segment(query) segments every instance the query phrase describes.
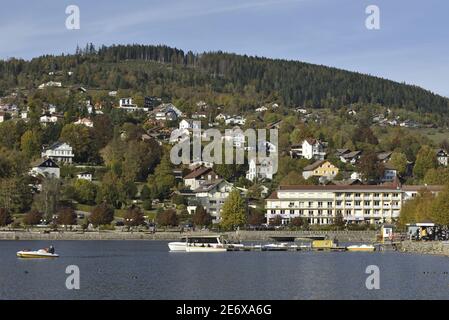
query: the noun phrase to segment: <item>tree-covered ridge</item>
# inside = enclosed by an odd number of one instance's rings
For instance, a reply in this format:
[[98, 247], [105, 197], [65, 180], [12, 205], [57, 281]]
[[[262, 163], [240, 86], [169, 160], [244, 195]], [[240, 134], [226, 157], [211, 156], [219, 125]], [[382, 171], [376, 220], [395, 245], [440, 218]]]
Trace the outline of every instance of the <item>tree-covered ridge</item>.
[[[369, 104], [374, 103], [421, 113], [429, 112], [442, 114], [448, 111], [449, 100], [424, 89], [417, 87], [358, 73], [295, 61], [279, 60], [218, 52], [195, 54], [166, 46], [138, 45], [118, 45], [96, 49], [91, 45], [87, 45], [85, 49], [77, 49], [74, 55], [44, 56], [29, 61], [14, 59], [0, 62], [0, 95], [13, 87], [34, 88], [38, 84], [56, 77], [66, 85], [81, 84], [90, 87], [108, 89], [127, 89], [131, 88], [144, 94], [153, 94], [173, 99], [187, 99], [194, 94], [199, 98], [207, 99], [209, 94], [215, 99], [223, 95], [238, 96], [227, 101], [241, 107], [253, 107], [264, 101], [277, 101], [289, 107], [301, 106], [335, 108], [353, 103]], [[68, 70], [73, 71], [72, 75], [66, 74]], [[55, 74], [60, 76], [50, 76], [49, 71]]]

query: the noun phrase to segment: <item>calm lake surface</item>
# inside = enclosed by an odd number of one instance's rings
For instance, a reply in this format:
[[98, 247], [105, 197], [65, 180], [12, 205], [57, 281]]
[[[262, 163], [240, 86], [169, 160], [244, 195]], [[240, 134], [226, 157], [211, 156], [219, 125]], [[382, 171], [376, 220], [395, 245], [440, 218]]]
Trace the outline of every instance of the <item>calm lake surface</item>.
[[[449, 299], [449, 258], [445, 257], [416, 255], [391, 252], [378, 253], [338, 252], [238, 252], [216, 253], [169, 253], [166, 241], [53, 241], [0, 241], [0, 299]], [[36, 249], [45, 247], [54, 244], [61, 257], [54, 260], [27, 260], [16, 258], [16, 252], [23, 249]], [[81, 290], [68, 290], [65, 286], [67, 276], [65, 272], [67, 265], [77, 265], [80, 270]], [[368, 290], [364, 284], [369, 275], [364, 272], [368, 265], [377, 265], [380, 269], [380, 290]]]

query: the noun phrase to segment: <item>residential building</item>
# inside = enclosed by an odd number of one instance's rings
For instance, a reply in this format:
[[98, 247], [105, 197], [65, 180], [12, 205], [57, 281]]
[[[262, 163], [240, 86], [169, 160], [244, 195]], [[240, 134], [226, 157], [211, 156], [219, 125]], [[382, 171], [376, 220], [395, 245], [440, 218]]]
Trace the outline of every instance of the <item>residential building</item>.
[[201, 122], [199, 121], [195, 121], [191, 119], [184, 119], [179, 122], [179, 129], [182, 130], [186, 130], [184, 129], [190, 130], [197, 129], [201, 129]]
[[213, 169], [209, 167], [205, 167], [201, 166], [201, 167], [196, 168], [188, 174], [183, 178], [185, 186], [189, 187], [192, 191], [198, 188], [202, 185], [206, 183], [209, 183], [217, 180], [220, 179], [219, 175], [213, 171]]
[[241, 116], [234, 116], [225, 119], [225, 124], [228, 125], [245, 125], [247, 119]]
[[384, 173], [381, 179], [382, 182], [391, 182], [395, 180], [398, 176], [398, 170], [396, 170], [394, 166], [390, 163], [386, 163], [383, 167], [384, 167]]
[[88, 118], [81, 118], [79, 119], [75, 122], [73, 123], [76, 125], [84, 125], [84, 126], [93, 128], [93, 125], [94, 127], [93, 121]]
[[90, 181], [94, 180], [93, 179], [93, 177], [92, 173], [88, 172], [81, 172], [77, 174], [77, 179], [85, 180]]
[[6, 114], [4, 112], [0, 112], [0, 123], [4, 122], [6, 117]]
[[381, 163], [386, 163], [390, 161], [392, 154], [392, 152], [390, 151], [386, 152], [382, 152], [378, 153], [377, 157], [379, 161], [383, 162]]
[[300, 144], [296, 145], [292, 145], [290, 152], [291, 157], [296, 158], [296, 157], [308, 159], [323, 160], [326, 155], [325, 151], [325, 143], [320, 141], [316, 139], [306, 139]]
[[267, 157], [260, 160], [259, 158], [253, 158], [249, 160], [249, 169], [246, 174], [246, 179], [250, 180], [251, 181], [267, 179], [273, 180], [273, 165], [272, 161], [274, 161], [269, 157]]
[[356, 164], [359, 159], [360, 159], [362, 152], [363, 151], [352, 151], [348, 150], [348, 152], [345, 152], [339, 156], [340, 161], [341, 161], [344, 163]]
[[[379, 224], [396, 220], [399, 216], [401, 207], [404, 201], [410, 199], [426, 186], [401, 186], [395, 183], [380, 185], [313, 185], [281, 186], [266, 199], [266, 214], [267, 222], [271, 223], [276, 216], [281, 216], [283, 224], [288, 224], [294, 216], [306, 219], [311, 224], [333, 224], [337, 216], [341, 216], [346, 223], [374, 223]], [[440, 186], [432, 186], [429, 191], [438, 192], [443, 188]]]
[[55, 178], [60, 178], [60, 169], [56, 162], [54, 160], [50, 159], [40, 159], [32, 164], [32, 167], [30, 171], [30, 175], [35, 177], [40, 176], [50, 177]]
[[176, 120], [184, 115], [183, 114], [183, 113], [171, 103], [166, 103], [160, 105], [154, 109], [152, 110], [151, 115], [155, 120], [160, 121], [167, 121]]
[[58, 117], [54, 115], [48, 116], [50, 115], [44, 115], [40, 117], [40, 123], [44, 125], [44, 126], [48, 124], [55, 123], [58, 121]]
[[339, 168], [333, 165], [330, 161], [326, 160], [318, 160], [311, 164], [305, 167], [302, 174], [305, 180], [313, 176], [326, 178], [327, 180], [331, 180], [338, 174], [339, 170]]
[[436, 153], [437, 160], [439, 164], [444, 166], [448, 166], [448, 157], [449, 157], [447, 152], [443, 149], [438, 149], [435, 151]]
[[58, 162], [67, 163], [72, 163], [73, 161], [74, 156], [73, 149], [68, 143], [62, 142], [57, 142], [52, 145], [44, 150], [44, 152], [42, 152], [42, 157], [45, 158], [51, 159]]
[[194, 190], [188, 201], [187, 209], [190, 214], [194, 213], [197, 205], [203, 206], [208, 213], [213, 217], [213, 222], [216, 223], [220, 222], [222, 209], [224, 203], [230, 193], [234, 188], [232, 184], [222, 179], [217, 180], [203, 183], [200, 187]]
[[62, 83], [60, 82], [48, 81], [50, 82], [44, 83], [38, 86], [38, 89], [43, 89], [49, 87], [62, 87]]

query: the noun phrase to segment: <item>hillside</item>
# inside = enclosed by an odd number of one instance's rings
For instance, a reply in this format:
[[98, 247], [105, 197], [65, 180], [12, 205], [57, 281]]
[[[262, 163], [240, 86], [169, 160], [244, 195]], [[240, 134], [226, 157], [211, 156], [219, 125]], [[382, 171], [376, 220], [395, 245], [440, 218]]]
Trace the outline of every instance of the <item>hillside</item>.
[[[402, 108], [413, 112], [446, 114], [449, 106], [449, 99], [439, 96], [421, 88], [375, 77], [328, 67], [294, 61], [278, 60], [217, 52], [196, 54], [165, 46], [151, 46], [137, 45], [102, 47], [97, 50], [91, 44], [82, 50], [78, 48], [74, 55], [44, 56], [27, 61], [13, 59], [6, 61], [0, 61], [0, 96], [17, 87], [32, 89], [44, 81], [55, 80], [61, 81], [65, 85], [82, 85], [88, 87], [114, 90], [119, 89], [129, 89], [144, 95], [157, 95], [167, 99], [203, 99], [228, 105], [232, 104], [240, 108], [254, 108], [265, 101], [276, 101], [288, 107], [304, 106], [316, 108], [336, 108], [353, 103], [378, 104], [394, 108]], [[67, 75], [67, 71], [72, 71], [74, 75]]]

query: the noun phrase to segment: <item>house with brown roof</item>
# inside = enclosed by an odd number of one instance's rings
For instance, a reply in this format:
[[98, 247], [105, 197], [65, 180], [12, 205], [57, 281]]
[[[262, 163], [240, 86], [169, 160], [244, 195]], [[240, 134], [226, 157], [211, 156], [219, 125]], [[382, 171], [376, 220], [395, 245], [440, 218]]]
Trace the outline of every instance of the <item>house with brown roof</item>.
[[201, 167], [198, 167], [193, 170], [183, 178], [184, 182], [184, 184], [192, 190], [198, 189], [202, 184], [213, 182], [220, 179], [220, 176], [216, 173], [215, 173], [212, 168], [200, 166]]

